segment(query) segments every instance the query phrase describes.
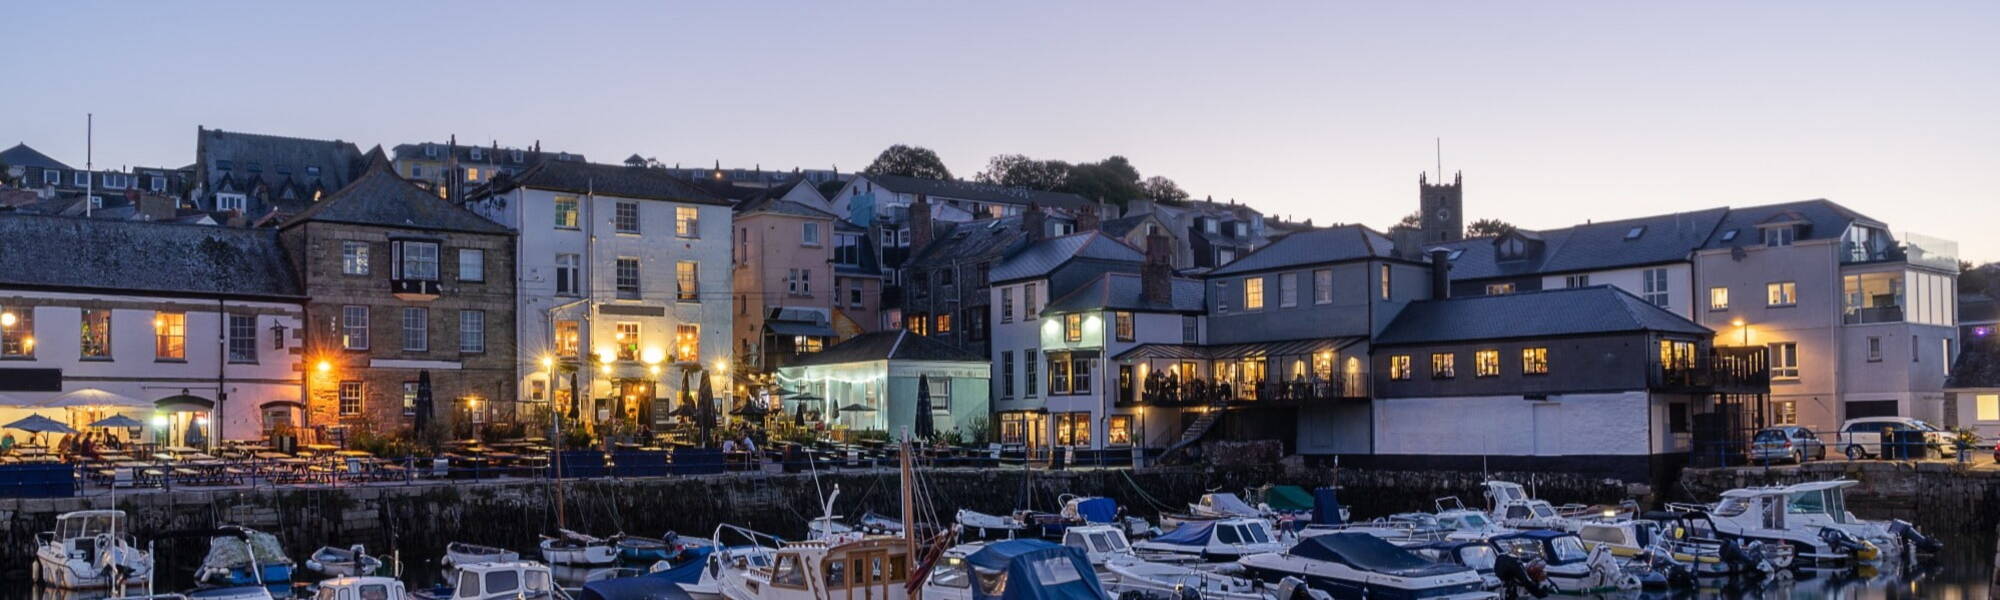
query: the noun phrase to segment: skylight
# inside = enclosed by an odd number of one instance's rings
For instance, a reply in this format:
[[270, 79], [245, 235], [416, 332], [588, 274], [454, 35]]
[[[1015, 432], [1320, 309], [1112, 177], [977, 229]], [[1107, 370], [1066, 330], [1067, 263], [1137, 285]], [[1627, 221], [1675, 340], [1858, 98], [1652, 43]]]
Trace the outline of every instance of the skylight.
[[1634, 240], [1640, 238], [1645, 231], [1646, 227], [1642, 225], [1633, 227], [1625, 234], [1624, 239], [1629, 240]]
[[1737, 237], [1738, 230], [1734, 229], [1731, 229], [1724, 232], [1721, 237], [1721, 241], [1726, 242], [1732, 241]]

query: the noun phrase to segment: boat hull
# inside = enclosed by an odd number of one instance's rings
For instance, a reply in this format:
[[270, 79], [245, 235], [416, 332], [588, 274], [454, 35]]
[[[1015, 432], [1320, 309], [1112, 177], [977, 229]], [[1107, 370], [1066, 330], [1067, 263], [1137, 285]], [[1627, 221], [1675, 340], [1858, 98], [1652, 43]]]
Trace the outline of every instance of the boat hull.
[[552, 565], [583, 566], [600, 566], [614, 564], [619, 556], [618, 550], [609, 544], [576, 546], [557, 546], [545, 541], [540, 548], [544, 561]]
[[114, 574], [115, 569], [95, 569], [88, 562], [52, 555], [48, 552], [38, 552], [33, 575], [36, 582], [49, 587], [68, 590], [85, 590], [110, 588], [122, 580], [126, 585], [138, 584], [143, 585], [151, 580], [151, 560], [134, 568], [122, 578]]

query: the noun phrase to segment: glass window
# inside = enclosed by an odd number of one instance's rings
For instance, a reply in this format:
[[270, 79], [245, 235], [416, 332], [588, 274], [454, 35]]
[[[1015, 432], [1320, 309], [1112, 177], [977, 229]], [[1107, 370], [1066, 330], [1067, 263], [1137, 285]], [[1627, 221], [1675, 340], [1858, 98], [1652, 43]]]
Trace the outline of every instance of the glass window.
[[357, 415], [361, 412], [363, 393], [363, 383], [359, 381], [343, 381], [339, 383], [338, 394], [338, 410], [342, 416]]
[[1455, 354], [1451, 353], [1432, 353], [1431, 358], [1432, 365], [1431, 370], [1433, 378], [1451, 378], [1455, 377]]
[[402, 312], [402, 322], [403, 350], [420, 352], [428, 350], [428, 312], [426, 308], [414, 307], [405, 307]]
[[1587, 274], [1578, 274], [1576, 275], [1570, 275], [1565, 277], [1565, 287], [1572, 288], [1586, 287], [1590, 285], [1590, 276]]
[[156, 312], [154, 323], [156, 334], [156, 359], [173, 360], [185, 360], [185, 354], [186, 318], [185, 313], [175, 312]]
[[694, 261], [677, 261], [676, 268], [677, 300], [681, 302], [698, 302], [698, 264]]
[[676, 207], [676, 236], [684, 238], [699, 238], [699, 220], [697, 207]]
[[1800, 377], [1798, 350], [1796, 343], [1784, 342], [1769, 345], [1770, 354], [1771, 374], [1772, 379], [1796, 379]]
[[81, 356], [85, 358], [111, 358], [111, 311], [107, 309], [86, 309], [81, 310]]
[[1183, 315], [1182, 322], [1183, 343], [1190, 344], [1194, 344], [1199, 343], [1199, 317], [1192, 315]]
[[1896, 322], [1904, 320], [1905, 292], [1903, 272], [1886, 272], [1844, 276], [1843, 307], [1843, 323], [1850, 324]]
[[[1785, 425], [1797, 425], [1797, 406], [1795, 400], [1777, 400], [1772, 402], [1774, 424]], [[1804, 437], [1812, 437], [1808, 432]]]
[[1107, 422], [1107, 445], [1131, 445], [1133, 433], [1133, 417], [1129, 415], [1112, 415]]
[[364, 350], [369, 348], [369, 306], [353, 306], [342, 306], [342, 348], [349, 350]]
[[1718, 286], [1710, 288], [1709, 301], [1711, 310], [1721, 311], [1729, 309], [1729, 288]]
[[420, 387], [420, 382], [414, 381], [405, 381], [402, 385], [402, 402], [403, 412], [405, 416], [410, 416], [416, 414], [416, 405]]
[[1038, 382], [1038, 375], [1039, 363], [1037, 355], [1038, 351], [1033, 349], [1023, 350], [1024, 390], [1027, 397], [1035, 397], [1039, 389]]
[[816, 222], [808, 222], [802, 224], [801, 238], [802, 244], [810, 246], [817, 246], [821, 244], [820, 227], [821, 224]]
[[1022, 317], [1022, 321], [1030, 321], [1038, 319], [1039, 314], [1037, 288], [1036, 282], [1030, 282], [1023, 285], [1023, 297], [1024, 311]]
[[1975, 419], [1979, 421], [2000, 421], [2000, 395], [1992, 394], [1980, 394], [1975, 396]]
[[430, 242], [401, 241], [396, 244], [400, 254], [399, 277], [403, 279], [426, 280], [438, 280], [438, 244]]
[[1379, 266], [1379, 284], [1380, 288], [1379, 292], [1380, 298], [1386, 300], [1391, 297], [1391, 265], [1384, 264]]
[[951, 331], [953, 326], [951, 313], [946, 312], [935, 315], [936, 326], [935, 333], [946, 333]]
[[621, 299], [637, 300], [641, 298], [640, 283], [640, 259], [633, 257], [618, 257], [615, 262], [615, 282], [617, 297]]
[[1280, 288], [1280, 297], [1281, 307], [1294, 307], [1298, 305], [1297, 288], [1297, 273], [1284, 273], [1279, 276]]
[[1490, 377], [1499, 375], [1500, 367], [1499, 350], [1480, 350], [1475, 352], [1475, 376], [1480, 377]]
[[675, 343], [677, 355], [685, 360], [691, 361], [696, 359], [699, 342], [699, 326], [691, 323], [678, 323], [676, 327]]
[[1262, 277], [1252, 277], [1244, 279], [1244, 310], [1257, 310], [1263, 308], [1263, 285], [1264, 281]]
[[1333, 295], [1332, 284], [1332, 269], [1320, 269], [1313, 271], [1314, 281], [1314, 304], [1331, 304]]
[[1770, 227], [1762, 230], [1767, 247], [1780, 247], [1792, 245], [1796, 237], [1796, 230], [1793, 226]]
[[1390, 376], [1392, 380], [1409, 380], [1412, 376], [1412, 357], [1409, 355], [1395, 355], [1390, 357]]
[[1001, 372], [999, 376], [1001, 383], [1001, 397], [1008, 398], [1013, 397], [1015, 383], [1013, 375], [1015, 370], [1014, 355], [1013, 351], [1001, 351]]
[[1532, 347], [1522, 349], [1522, 373], [1527, 374], [1532, 374], [1536, 375], [1548, 373], [1547, 347]]
[[1786, 282], [1775, 282], [1767, 284], [1767, 306], [1777, 307], [1782, 306], [1796, 306], [1796, 282]]
[[1486, 284], [1485, 289], [1486, 295], [1499, 295], [1510, 294], [1516, 291], [1515, 283], [1508, 282], [1506, 283], [1500, 283]]
[[1014, 296], [1014, 289], [1011, 287], [1003, 287], [1000, 291], [1001, 302], [1000, 305], [1000, 322], [1004, 324], [1013, 322]]
[[343, 241], [342, 246], [342, 273], [346, 275], [369, 275], [369, 248], [367, 243], [358, 241]]
[[1134, 314], [1126, 311], [1114, 312], [1114, 320], [1115, 340], [1122, 342], [1131, 342], [1135, 340], [1135, 333]]
[[463, 281], [484, 282], [484, 271], [483, 250], [477, 249], [458, 249], [458, 280]]
[[565, 196], [559, 195], [554, 198], [554, 226], [558, 228], [567, 228], [574, 229], [578, 227], [578, 199], [573, 196]]
[[639, 205], [635, 202], [617, 202], [614, 208], [614, 226], [617, 233], [632, 234], [640, 234]]
[[580, 254], [557, 254], [556, 259], [556, 291], [557, 295], [572, 296], [580, 295]]
[[486, 594], [498, 594], [512, 592], [519, 588], [519, 572], [510, 570], [497, 570], [486, 573], [485, 580]]
[[486, 337], [484, 312], [480, 310], [460, 310], [460, 353], [483, 353], [485, 349]]
[[1066, 342], [1080, 342], [1082, 339], [1082, 315], [1079, 313], [1071, 313], [1063, 316], [1064, 330], [1064, 338]]
[[15, 306], [0, 306], [0, 357], [32, 357], [34, 344], [34, 306]]
[[614, 325], [614, 335], [615, 359], [625, 361], [638, 360], [640, 356], [641, 326], [638, 322], [619, 322]]
[[557, 320], [555, 324], [555, 341], [556, 351], [559, 355], [567, 357], [578, 357], [580, 346], [580, 333], [579, 322], [574, 320]]
[[1642, 271], [1643, 287], [1644, 293], [1641, 297], [1648, 302], [1661, 307], [1667, 307], [1670, 303], [1670, 297], [1668, 279], [1668, 272], [1666, 268], [1655, 268]]

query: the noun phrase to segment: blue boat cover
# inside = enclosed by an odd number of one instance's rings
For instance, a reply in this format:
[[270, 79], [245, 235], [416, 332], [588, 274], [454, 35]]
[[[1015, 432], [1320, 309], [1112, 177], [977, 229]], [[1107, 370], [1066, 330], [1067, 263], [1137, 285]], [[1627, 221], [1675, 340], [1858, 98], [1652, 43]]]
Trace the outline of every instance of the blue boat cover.
[[1172, 531], [1152, 538], [1151, 542], [1185, 546], [1206, 547], [1217, 521], [1187, 521]]
[[675, 583], [682, 583], [691, 584], [699, 582], [701, 572], [706, 567], [706, 557], [715, 549], [711, 546], [696, 546], [684, 549], [675, 557], [677, 564], [671, 568], [654, 574], [662, 576]]
[[691, 596], [674, 581], [667, 576], [669, 572], [661, 572], [632, 577], [617, 578], [585, 583], [578, 600], [691, 600]]
[[[1082, 550], [1036, 539], [1016, 539], [988, 544], [965, 559], [972, 566], [989, 571], [1005, 571], [1006, 581], [1000, 600], [1110, 600]], [[974, 599], [985, 600], [997, 598], [986, 594], [983, 586], [973, 585]]]
[[1335, 488], [1329, 487], [1320, 487], [1315, 489], [1313, 493], [1314, 499], [1312, 523], [1322, 525], [1338, 525], [1343, 523], [1341, 516], [1341, 506], [1338, 500]]
[[1118, 506], [1116, 502], [1108, 498], [1100, 497], [1085, 498], [1076, 501], [1076, 512], [1088, 523], [1096, 523], [1101, 524], [1112, 523], [1116, 520]]
[[1463, 566], [1434, 563], [1373, 535], [1361, 533], [1342, 532], [1308, 537], [1302, 540], [1288, 552], [1293, 555], [1308, 559], [1339, 563], [1363, 570], [1404, 577], [1423, 577], [1449, 574], [1470, 570]]

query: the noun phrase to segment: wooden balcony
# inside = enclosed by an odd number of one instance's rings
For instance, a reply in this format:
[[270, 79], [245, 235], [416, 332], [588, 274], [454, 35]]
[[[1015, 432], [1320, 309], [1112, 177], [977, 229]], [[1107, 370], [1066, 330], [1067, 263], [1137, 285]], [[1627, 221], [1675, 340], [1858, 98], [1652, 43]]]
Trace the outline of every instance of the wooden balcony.
[[1762, 347], [1717, 347], [1691, 365], [1665, 365], [1656, 360], [1651, 364], [1650, 387], [1661, 391], [1691, 393], [1744, 394], [1768, 394], [1770, 389], [1770, 376], [1767, 350]]

